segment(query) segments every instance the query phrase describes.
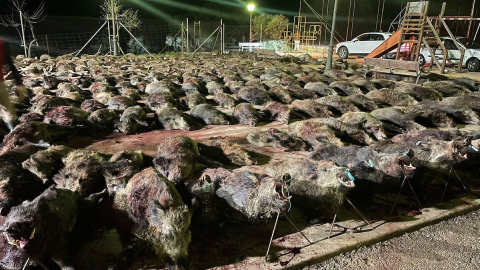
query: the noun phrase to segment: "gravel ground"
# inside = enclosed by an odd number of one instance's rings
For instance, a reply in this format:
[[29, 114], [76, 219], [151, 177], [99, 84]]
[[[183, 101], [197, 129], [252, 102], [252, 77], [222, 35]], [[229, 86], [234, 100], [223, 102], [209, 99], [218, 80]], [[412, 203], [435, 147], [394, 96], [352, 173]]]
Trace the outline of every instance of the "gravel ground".
[[367, 247], [363, 247], [355, 251], [338, 256], [319, 264], [304, 268], [305, 270], [322, 269], [366, 269], [371, 270], [382, 269], [395, 270], [393, 269], [411, 270], [438, 270], [443, 269], [447, 270], [460, 269], [464, 270], [469, 269], [480, 269], [480, 209], [463, 216], [457, 217], [390, 240]]

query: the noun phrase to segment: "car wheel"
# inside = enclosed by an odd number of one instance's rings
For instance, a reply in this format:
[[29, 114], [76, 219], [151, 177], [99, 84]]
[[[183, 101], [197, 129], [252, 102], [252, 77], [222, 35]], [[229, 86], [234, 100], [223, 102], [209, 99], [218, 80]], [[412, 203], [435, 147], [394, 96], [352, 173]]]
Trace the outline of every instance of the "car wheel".
[[425, 57], [421, 54], [419, 54], [418, 61], [418, 62], [420, 66], [424, 66], [426, 63]]
[[476, 58], [471, 58], [473, 59], [468, 60], [467, 65], [468, 70], [471, 72], [477, 72], [480, 68], [480, 60]]
[[339, 48], [337, 52], [338, 56], [343, 59], [347, 59], [348, 57], [349, 52], [347, 48], [344, 46], [343, 46]]

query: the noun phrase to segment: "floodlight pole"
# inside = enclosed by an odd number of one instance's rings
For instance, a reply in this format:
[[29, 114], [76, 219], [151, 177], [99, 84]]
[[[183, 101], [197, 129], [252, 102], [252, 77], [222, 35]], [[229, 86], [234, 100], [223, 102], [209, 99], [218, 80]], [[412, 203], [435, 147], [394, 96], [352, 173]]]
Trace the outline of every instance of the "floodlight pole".
[[252, 4], [253, 3], [247, 5], [247, 8], [250, 13], [250, 33], [249, 33], [250, 35], [249, 42], [252, 42], [252, 14], [253, 10], [254, 12], [255, 6], [256, 5]]
[[249, 38], [249, 42], [253, 41], [252, 40], [252, 11], [250, 11], [250, 25]]
[[333, 45], [335, 29], [336, 20], [337, 8], [338, 4], [338, 0], [335, 0], [332, 23], [331, 34], [330, 41], [328, 49], [328, 56], [326, 65], [325, 70], [330, 70], [332, 69], [333, 57]]

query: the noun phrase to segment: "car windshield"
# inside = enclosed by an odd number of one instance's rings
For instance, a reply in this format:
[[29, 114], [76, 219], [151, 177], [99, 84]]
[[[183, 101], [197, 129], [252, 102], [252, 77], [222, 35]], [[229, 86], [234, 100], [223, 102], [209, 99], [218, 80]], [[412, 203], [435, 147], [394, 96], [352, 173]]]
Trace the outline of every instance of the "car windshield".
[[467, 49], [480, 49], [480, 44], [471, 39], [467, 38], [459, 38], [458, 41], [464, 45]]

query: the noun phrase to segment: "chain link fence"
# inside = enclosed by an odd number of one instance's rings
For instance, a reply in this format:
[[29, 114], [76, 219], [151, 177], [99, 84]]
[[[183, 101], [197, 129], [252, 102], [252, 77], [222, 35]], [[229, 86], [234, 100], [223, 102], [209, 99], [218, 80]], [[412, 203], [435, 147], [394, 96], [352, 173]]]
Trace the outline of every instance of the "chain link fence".
[[[82, 47], [86, 45], [80, 54], [106, 54], [110, 52], [110, 41], [108, 24], [101, 26], [106, 22], [101, 18], [78, 17], [68, 17], [50, 16], [38, 24], [34, 25], [34, 30], [37, 42], [30, 44], [33, 39], [30, 31], [26, 31], [26, 40], [32, 57], [38, 57], [43, 54], [48, 54], [55, 57], [66, 54], [78, 52]], [[144, 19], [140, 27], [131, 31], [132, 35], [151, 53], [166, 53], [176, 51], [182, 51], [182, 25], [170, 25], [158, 20], [152, 20]], [[201, 22], [197, 24], [190, 20], [188, 27], [188, 42], [191, 53], [199, 47], [199, 51], [220, 50], [220, 32], [215, 30], [220, 27], [220, 22]], [[248, 40], [249, 25], [225, 25], [225, 47], [233, 49], [237, 48], [239, 42]], [[9, 42], [12, 55], [24, 55], [18, 28], [0, 26], [0, 35]], [[124, 28], [120, 28], [118, 41], [122, 51], [126, 53], [142, 54], [147, 53]], [[184, 29], [183, 46], [186, 51], [187, 39], [186, 41], [187, 26], [185, 21], [183, 25]]]

